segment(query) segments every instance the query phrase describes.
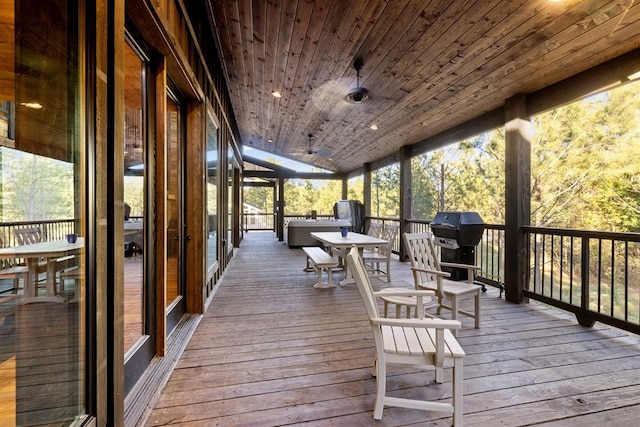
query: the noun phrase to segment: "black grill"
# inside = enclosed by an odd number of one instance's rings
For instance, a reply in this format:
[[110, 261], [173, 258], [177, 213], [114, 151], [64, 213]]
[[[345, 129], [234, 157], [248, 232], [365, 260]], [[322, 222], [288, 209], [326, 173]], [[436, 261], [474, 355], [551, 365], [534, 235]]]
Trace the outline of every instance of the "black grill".
[[[480, 241], [484, 232], [485, 227], [485, 223], [477, 212], [443, 212], [437, 212], [430, 225], [431, 229], [435, 237], [434, 241], [436, 245], [441, 246], [441, 261], [459, 263], [471, 265], [475, 264], [475, 247]], [[449, 272], [453, 280], [467, 280], [467, 270], [443, 267], [443, 270]]]

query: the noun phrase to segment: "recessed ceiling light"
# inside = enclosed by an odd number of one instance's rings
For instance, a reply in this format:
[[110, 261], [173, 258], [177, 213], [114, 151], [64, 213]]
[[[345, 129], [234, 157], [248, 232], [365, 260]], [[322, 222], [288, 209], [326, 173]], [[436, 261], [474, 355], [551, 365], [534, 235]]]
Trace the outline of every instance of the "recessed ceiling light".
[[266, 140], [270, 143], [273, 143], [273, 140], [271, 139]]
[[370, 127], [370, 129], [374, 130], [378, 130], [378, 126], [376, 124], [372, 124]]
[[281, 98], [281, 96], [282, 96], [280, 92], [276, 91], [273, 91], [272, 94], [275, 98]]

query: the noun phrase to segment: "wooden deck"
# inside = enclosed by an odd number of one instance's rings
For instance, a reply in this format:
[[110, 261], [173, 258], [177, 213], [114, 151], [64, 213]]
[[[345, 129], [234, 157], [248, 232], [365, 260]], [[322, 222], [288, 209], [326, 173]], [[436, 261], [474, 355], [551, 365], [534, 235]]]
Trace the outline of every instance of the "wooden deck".
[[[372, 334], [355, 284], [328, 290], [314, 289], [315, 273], [304, 273], [305, 258], [302, 249], [289, 249], [271, 233], [249, 233], [245, 238], [225, 274], [208, 309], [146, 422], [148, 426], [172, 425], [191, 426], [271, 426], [295, 425], [316, 426], [442, 426], [451, 424], [451, 418], [442, 414], [397, 408], [385, 408], [383, 421], [373, 421], [372, 412], [375, 394], [375, 381], [371, 374], [373, 350]], [[490, 288], [482, 297], [483, 329], [473, 329], [472, 319], [465, 318], [458, 339], [465, 350], [464, 401], [465, 422], [467, 426], [618, 426], [636, 425], [640, 417], [640, 338], [599, 324], [590, 329], [579, 326], [572, 316], [536, 303], [515, 305], [498, 298], [498, 290]], [[433, 372], [423, 372], [400, 368], [391, 368], [387, 387], [398, 396], [428, 395], [432, 398], [451, 399], [451, 370], [445, 371], [446, 383], [439, 385], [433, 383]], [[407, 264], [396, 263], [392, 266], [393, 286], [412, 286]], [[373, 285], [379, 289], [388, 286], [387, 282], [374, 278]]]

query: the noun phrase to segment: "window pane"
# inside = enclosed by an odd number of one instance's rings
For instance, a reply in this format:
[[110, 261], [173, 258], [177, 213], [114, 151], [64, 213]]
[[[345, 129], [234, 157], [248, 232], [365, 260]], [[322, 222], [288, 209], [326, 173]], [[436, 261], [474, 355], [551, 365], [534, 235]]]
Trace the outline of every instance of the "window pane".
[[217, 260], [217, 218], [216, 214], [217, 210], [217, 177], [218, 143], [218, 129], [211, 115], [207, 115], [207, 208], [208, 218], [207, 251], [207, 266], [208, 270], [212, 270]]
[[125, 42], [125, 112], [124, 165], [124, 196], [125, 206], [124, 229], [125, 248], [124, 255], [125, 316], [124, 323], [124, 346], [126, 352], [145, 334], [144, 315], [144, 257], [140, 256], [144, 250], [145, 178], [145, 140], [146, 134], [144, 108], [144, 63], [138, 55], [129, 44]]
[[[2, 0], [0, 23], [0, 244], [0, 425], [70, 425], [85, 417], [85, 316], [84, 246], [90, 243], [85, 235], [86, 223], [84, 204], [86, 193], [82, 106], [82, 94], [79, 58], [81, 54], [78, 11], [83, 9], [78, 1]], [[44, 243], [50, 248], [46, 256], [32, 256]]]

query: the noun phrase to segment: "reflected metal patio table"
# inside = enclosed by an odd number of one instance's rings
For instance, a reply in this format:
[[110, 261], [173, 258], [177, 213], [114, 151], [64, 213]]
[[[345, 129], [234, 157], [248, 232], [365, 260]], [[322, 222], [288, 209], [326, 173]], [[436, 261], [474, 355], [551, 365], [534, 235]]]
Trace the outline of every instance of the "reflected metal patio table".
[[[364, 234], [352, 232], [348, 232], [347, 236], [343, 237], [341, 232], [311, 232], [310, 235], [324, 245], [337, 253], [341, 259], [345, 259], [348, 252], [352, 246], [356, 246], [361, 254], [365, 248], [372, 248], [385, 245], [389, 242], [386, 240]], [[354, 282], [350, 272], [346, 267], [346, 263], [342, 263], [345, 267], [345, 277], [339, 284], [343, 285]]]

